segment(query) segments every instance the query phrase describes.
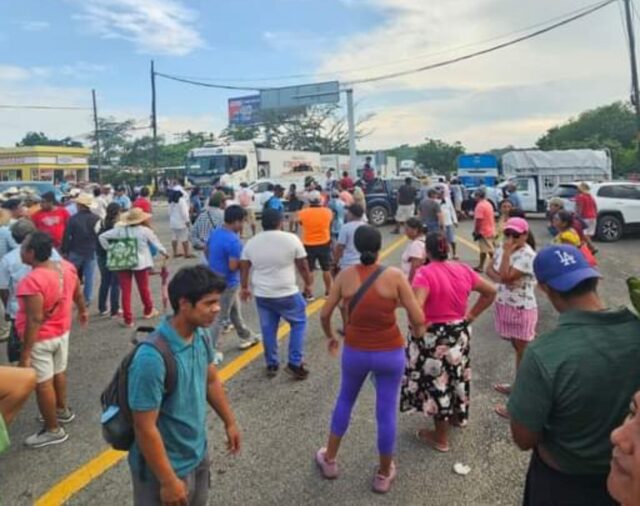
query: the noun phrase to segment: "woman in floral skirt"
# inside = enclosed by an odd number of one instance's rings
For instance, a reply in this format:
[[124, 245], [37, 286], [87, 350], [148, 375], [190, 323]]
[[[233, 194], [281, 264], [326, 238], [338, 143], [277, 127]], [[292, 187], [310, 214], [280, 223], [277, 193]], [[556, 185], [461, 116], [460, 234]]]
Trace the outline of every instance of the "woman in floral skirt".
[[[449, 452], [448, 425], [465, 427], [469, 413], [471, 369], [469, 356], [471, 332], [470, 324], [494, 301], [496, 288], [465, 264], [448, 260], [449, 249], [445, 236], [439, 231], [428, 235], [426, 241], [427, 258], [430, 262], [419, 269], [413, 281], [413, 289], [422, 307], [427, 324], [427, 333], [421, 338], [410, 337], [406, 353], [406, 368], [401, 390], [401, 412], [421, 412], [427, 417], [434, 417], [435, 430], [422, 429], [417, 432], [418, 439], [440, 452]], [[479, 292], [480, 296], [472, 308], [467, 311], [469, 295], [473, 291]]]

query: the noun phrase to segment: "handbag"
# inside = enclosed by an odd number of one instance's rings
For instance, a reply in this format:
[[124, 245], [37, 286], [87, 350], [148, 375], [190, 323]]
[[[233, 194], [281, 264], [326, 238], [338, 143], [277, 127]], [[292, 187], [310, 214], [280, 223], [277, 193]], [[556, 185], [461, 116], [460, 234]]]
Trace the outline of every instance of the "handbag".
[[15, 323], [12, 319], [10, 325], [10, 330], [8, 339], [7, 344], [7, 354], [8, 362], [11, 363], [18, 362], [20, 359], [22, 347], [21, 342], [16, 330]]
[[138, 253], [138, 241], [136, 237], [130, 237], [129, 232], [129, 226], [125, 226], [125, 237], [110, 239], [107, 251], [107, 269], [111, 271], [119, 271], [132, 270], [138, 267], [139, 262]]

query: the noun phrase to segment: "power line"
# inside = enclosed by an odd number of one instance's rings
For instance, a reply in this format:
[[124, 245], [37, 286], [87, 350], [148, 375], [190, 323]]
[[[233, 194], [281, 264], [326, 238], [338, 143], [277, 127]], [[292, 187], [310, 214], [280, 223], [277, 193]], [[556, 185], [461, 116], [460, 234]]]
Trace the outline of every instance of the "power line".
[[21, 109], [44, 110], [91, 110], [90, 107], [62, 106], [51, 106], [29, 105], [20, 105], [4, 104], [0, 104], [0, 109]]
[[413, 69], [386, 74], [369, 78], [354, 80], [344, 84], [347, 86], [366, 83], [376, 82], [423, 72], [457, 63], [494, 52], [541, 35], [568, 24], [572, 22], [587, 16], [618, 0], [607, 0], [587, 10], [544, 28], [531, 33], [491, 47], [486, 49], [441, 62]]
[[172, 75], [158, 72], [155, 72], [155, 75], [161, 77], [171, 80], [198, 86], [220, 89], [234, 90], [249, 91], [253, 91], [267, 89], [271, 89], [264, 87], [245, 87], [228, 85], [224, 84], [208, 83], [187, 79]]
[[472, 42], [467, 44], [446, 48], [435, 52], [418, 54], [410, 57], [398, 59], [391, 62], [380, 63], [348, 69], [340, 69], [329, 72], [317, 73], [307, 73], [267, 77], [221, 77], [213, 78], [185, 75], [173, 75], [173, 77], [189, 81], [208, 82], [218, 83], [222, 81], [233, 82], [247, 82], [278, 81], [296, 79], [312, 78], [333, 77], [339, 74], [349, 74], [361, 71], [384, 67], [393, 66], [406, 62], [427, 59], [468, 48], [481, 45], [535, 29], [548, 24], [588, 10], [596, 6], [600, 6], [602, 2], [597, 2], [541, 22], [506, 33], [479, 41]]

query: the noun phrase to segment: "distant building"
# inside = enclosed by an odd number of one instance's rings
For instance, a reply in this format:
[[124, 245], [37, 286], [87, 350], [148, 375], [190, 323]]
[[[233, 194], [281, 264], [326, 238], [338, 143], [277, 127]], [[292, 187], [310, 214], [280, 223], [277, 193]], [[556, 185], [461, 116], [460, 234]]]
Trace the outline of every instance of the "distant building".
[[54, 146], [23, 146], [25, 147], [0, 148], [0, 181], [48, 181], [53, 183], [70, 178], [75, 181], [89, 181], [89, 170], [88, 159], [92, 149], [85, 148]]

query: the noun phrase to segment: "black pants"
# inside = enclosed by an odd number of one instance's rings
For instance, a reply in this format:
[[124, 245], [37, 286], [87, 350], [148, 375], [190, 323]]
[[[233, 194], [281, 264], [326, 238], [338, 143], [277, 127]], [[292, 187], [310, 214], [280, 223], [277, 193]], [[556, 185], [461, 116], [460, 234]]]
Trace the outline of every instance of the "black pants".
[[523, 502], [523, 506], [615, 506], [619, 504], [613, 500], [608, 493], [606, 485], [607, 481], [607, 475], [571, 475], [563, 473], [552, 468], [542, 461], [538, 454], [533, 451], [527, 475]]

